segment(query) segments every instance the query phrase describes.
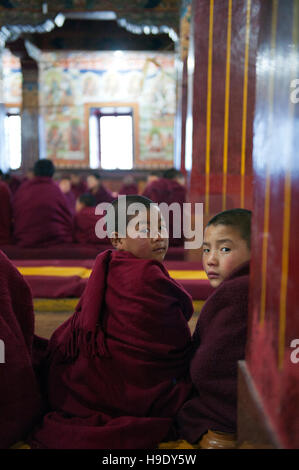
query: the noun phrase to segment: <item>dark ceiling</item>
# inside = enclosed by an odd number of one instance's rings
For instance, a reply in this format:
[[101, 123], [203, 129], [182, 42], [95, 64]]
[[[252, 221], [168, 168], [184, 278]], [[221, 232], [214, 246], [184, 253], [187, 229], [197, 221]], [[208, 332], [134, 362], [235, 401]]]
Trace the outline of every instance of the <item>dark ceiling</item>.
[[64, 50], [90, 50], [95, 51], [106, 50], [126, 50], [139, 51], [143, 50], [152, 51], [174, 51], [174, 43], [167, 34], [134, 34], [119, 26], [117, 21], [110, 21], [71, 19], [67, 19], [64, 23], [62, 27], [54, 29], [48, 33], [27, 35], [23, 36], [28, 39], [41, 50], [45, 51]]

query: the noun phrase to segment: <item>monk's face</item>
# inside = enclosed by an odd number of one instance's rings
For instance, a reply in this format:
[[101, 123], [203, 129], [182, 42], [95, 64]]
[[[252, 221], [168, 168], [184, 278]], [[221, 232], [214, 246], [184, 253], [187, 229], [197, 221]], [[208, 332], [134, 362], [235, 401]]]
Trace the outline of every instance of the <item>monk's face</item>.
[[128, 251], [138, 258], [147, 259], [153, 259], [161, 262], [163, 261], [168, 249], [168, 235], [166, 226], [157, 207], [158, 215], [158, 223], [157, 227], [153, 229], [153, 236], [150, 238], [150, 215], [148, 211], [136, 225], [135, 230], [140, 235], [135, 238], [130, 237], [129, 230], [126, 238], [118, 238], [118, 234], [112, 243], [118, 249]]
[[87, 178], [87, 186], [89, 190], [91, 190], [96, 189], [99, 185], [99, 181], [95, 176], [91, 175], [90, 174]]
[[59, 186], [62, 192], [65, 194], [71, 191], [71, 184], [70, 180], [66, 179], [62, 179], [59, 183]]
[[229, 277], [233, 270], [250, 259], [250, 251], [246, 242], [241, 236], [239, 232], [236, 228], [220, 224], [218, 225], [211, 225], [206, 228], [204, 233], [203, 250], [203, 266], [210, 282], [213, 287], [217, 287], [228, 277]]

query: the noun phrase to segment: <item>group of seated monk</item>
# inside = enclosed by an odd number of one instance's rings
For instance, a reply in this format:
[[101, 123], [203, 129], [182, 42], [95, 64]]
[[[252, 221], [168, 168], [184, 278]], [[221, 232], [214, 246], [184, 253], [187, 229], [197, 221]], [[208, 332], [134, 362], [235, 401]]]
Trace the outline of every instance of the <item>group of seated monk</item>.
[[[126, 177], [118, 193], [109, 191], [101, 181], [98, 171], [88, 175], [86, 183], [75, 174], [62, 176], [58, 183], [53, 179], [55, 168], [50, 160], [45, 159], [37, 161], [31, 174], [28, 173], [24, 179], [19, 185], [13, 184], [13, 195], [9, 193], [10, 189], [5, 181], [0, 181], [0, 246], [12, 243], [25, 248], [44, 248], [50, 246], [75, 242], [89, 244], [107, 243], [107, 239], [99, 239], [95, 233], [95, 225], [100, 216], [95, 216], [95, 207], [100, 203], [111, 203], [119, 195], [138, 194], [138, 187], [131, 175]], [[184, 185], [183, 176], [179, 171], [173, 169], [165, 171], [162, 177], [151, 175], [143, 194], [154, 202], [170, 204], [177, 201], [181, 206], [186, 200], [186, 190]], [[170, 238], [170, 246], [183, 245], [183, 237], [179, 238]], [[171, 213], [169, 224], [170, 233], [173, 224]], [[12, 178], [10, 183], [15, 182], [16, 178]]]
[[[212, 432], [214, 440], [229, 442], [235, 447], [237, 404], [237, 361], [244, 359], [247, 331], [251, 212], [244, 209], [236, 209], [222, 212], [211, 219], [205, 229], [203, 247], [203, 266], [215, 291], [205, 303], [192, 337], [187, 323], [193, 313], [192, 299], [179, 283], [170, 277], [163, 263], [168, 247], [168, 239], [159, 207], [154, 204], [158, 223], [155, 231], [150, 230], [153, 204], [147, 197], [132, 195], [127, 197], [125, 211], [125, 229], [120, 222], [118, 210], [111, 211], [114, 231], [108, 234], [115, 249], [109, 249], [98, 255], [86, 287], [73, 315], [55, 330], [49, 341], [34, 336], [32, 301], [26, 283], [4, 255], [0, 253], [0, 305], [0, 335], [5, 347], [5, 362], [0, 383], [0, 448], [12, 447], [19, 440], [26, 442], [18, 447], [48, 449], [118, 449], [201, 448]], [[138, 226], [140, 233], [148, 235], [131, 238], [129, 231], [130, 216], [127, 210], [129, 203], [141, 203], [144, 208]], [[113, 202], [114, 209], [118, 209], [120, 204], [118, 199]]]

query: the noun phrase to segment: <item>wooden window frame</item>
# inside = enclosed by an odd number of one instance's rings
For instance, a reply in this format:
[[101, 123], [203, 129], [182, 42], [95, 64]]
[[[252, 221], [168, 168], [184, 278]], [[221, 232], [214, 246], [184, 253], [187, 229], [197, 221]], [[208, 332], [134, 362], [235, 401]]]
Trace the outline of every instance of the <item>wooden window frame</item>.
[[[94, 103], [85, 103], [85, 159], [90, 166], [89, 143], [89, 122], [90, 112], [92, 108], [105, 108], [109, 107], [114, 108], [132, 108], [133, 132], [133, 165], [132, 169], [136, 168], [136, 163], [139, 159], [139, 107], [138, 103], [116, 102], [96, 102]], [[109, 114], [103, 114], [104, 116], [119, 114], [115, 113]], [[128, 171], [119, 169], [118, 171]], [[101, 169], [101, 166], [98, 168]]]

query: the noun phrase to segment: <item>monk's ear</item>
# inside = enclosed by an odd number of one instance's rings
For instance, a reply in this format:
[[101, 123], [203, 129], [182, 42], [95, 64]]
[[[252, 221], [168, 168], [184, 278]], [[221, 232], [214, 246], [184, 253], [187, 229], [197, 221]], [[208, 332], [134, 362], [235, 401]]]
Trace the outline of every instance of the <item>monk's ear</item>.
[[112, 232], [109, 238], [110, 238], [111, 244], [112, 244], [114, 248], [119, 249], [119, 250], [123, 248], [123, 239], [119, 237], [119, 236], [118, 232]]

